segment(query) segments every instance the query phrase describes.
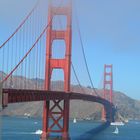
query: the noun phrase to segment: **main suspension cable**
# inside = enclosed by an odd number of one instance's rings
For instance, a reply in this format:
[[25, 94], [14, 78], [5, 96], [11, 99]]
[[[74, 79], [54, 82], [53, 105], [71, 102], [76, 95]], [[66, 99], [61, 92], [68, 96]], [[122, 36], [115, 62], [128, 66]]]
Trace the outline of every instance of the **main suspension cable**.
[[[51, 19], [47, 25], [39, 36], [36, 40], [34, 44], [33, 45], [23, 57], [19, 62], [12, 70], [2, 81], [3, 84], [16, 70], [20, 65], [21, 63], [22, 65], [22, 63], [27, 57], [36, 45], [44, 34], [52, 22], [53, 18], [51, 18]], [[63, 2], [63, 0], [61, 0], [60, 4], [58, 8], [59, 10]]]
[[86, 93], [84, 89], [81, 84], [77, 74], [75, 69], [73, 63], [71, 63], [72, 69], [74, 73], [74, 74], [79, 86], [80, 86], [81, 91], [83, 91], [83, 93]]
[[38, 0], [34, 7], [33, 8], [25, 18], [21, 23], [16, 29], [10, 37], [0, 46], [0, 49], [5, 46], [6, 43], [16, 34], [25, 23], [35, 10], [38, 5], [38, 2], [39, 4], [40, 0]]
[[89, 68], [87, 62], [86, 55], [85, 54], [84, 45], [82, 39], [80, 28], [77, 14], [75, 11], [76, 15], [75, 13], [76, 17], [75, 15], [76, 19], [76, 23], [79, 36], [81, 46], [84, 59], [84, 60], [86, 67], [86, 68], [88, 75], [92, 88], [92, 89], [97, 96], [99, 96], [99, 95], [96, 90], [93, 83], [89, 70]]

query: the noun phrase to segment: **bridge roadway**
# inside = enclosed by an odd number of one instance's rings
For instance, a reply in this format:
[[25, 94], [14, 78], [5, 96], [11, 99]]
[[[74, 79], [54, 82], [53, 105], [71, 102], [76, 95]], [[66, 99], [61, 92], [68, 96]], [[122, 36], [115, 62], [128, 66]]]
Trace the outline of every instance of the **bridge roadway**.
[[[84, 94], [73, 92], [66, 93], [61, 91], [51, 91], [39, 90], [35, 90], [17, 89], [2, 89], [2, 105], [0, 106], [5, 107], [9, 104], [12, 103], [29, 102], [36, 101], [53, 100], [82, 100], [86, 101], [95, 102], [102, 104], [105, 108], [106, 114], [106, 120], [109, 121], [110, 121], [110, 118], [114, 118], [114, 111], [115, 113], [114, 105], [112, 104], [108, 101], [100, 97], [91, 95]], [[111, 115], [112, 113], [112, 117]]]

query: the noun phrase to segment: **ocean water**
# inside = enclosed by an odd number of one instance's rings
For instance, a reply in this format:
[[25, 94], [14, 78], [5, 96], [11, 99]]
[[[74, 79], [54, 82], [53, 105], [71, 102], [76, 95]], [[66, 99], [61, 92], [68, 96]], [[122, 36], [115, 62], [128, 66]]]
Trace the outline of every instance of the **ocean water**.
[[[98, 127], [101, 124], [96, 122], [90, 121], [77, 121], [77, 123], [75, 125], [71, 120], [70, 125], [70, 135], [72, 140], [83, 140], [81, 139], [88, 140], [140, 140], [140, 122], [138, 121], [131, 121], [127, 124], [123, 126], [118, 126], [119, 132], [118, 134], [114, 134], [113, 131], [115, 130], [115, 126], [110, 126], [101, 132], [97, 133], [94, 133], [94, 129]], [[1, 129], [0, 140], [39, 140], [40, 136], [41, 135], [37, 133], [36, 134], [37, 130], [41, 130], [42, 126], [42, 122], [41, 118], [28, 118], [8, 117], [1, 117], [0, 121]]]

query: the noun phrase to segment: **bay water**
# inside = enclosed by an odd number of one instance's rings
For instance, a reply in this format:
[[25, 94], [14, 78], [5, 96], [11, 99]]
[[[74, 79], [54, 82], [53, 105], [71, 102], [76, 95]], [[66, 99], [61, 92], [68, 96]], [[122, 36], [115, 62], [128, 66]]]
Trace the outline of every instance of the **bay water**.
[[[115, 134], [113, 133], [116, 127], [117, 126], [110, 126], [108, 127], [104, 130], [98, 133], [92, 133], [92, 129], [93, 130], [101, 124], [99, 122], [89, 121], [77, 121], [77, 123], [72, 123], [74, 122], [70, 121], [70, 134], [71, 140], [82, 140], [84, 137], [84, 140], [140, 140], [140, 121], [131, 121], [123, 126], [118, 126], [119, 133], [117, 134]], [[0, 124], [1, 129], [0, 140], [39, 140], [40, 138], [40, 134], [38, 133], [42, 128], [42, 119], [40, 118], [32, 118], [14, 117], [1, 117]]]

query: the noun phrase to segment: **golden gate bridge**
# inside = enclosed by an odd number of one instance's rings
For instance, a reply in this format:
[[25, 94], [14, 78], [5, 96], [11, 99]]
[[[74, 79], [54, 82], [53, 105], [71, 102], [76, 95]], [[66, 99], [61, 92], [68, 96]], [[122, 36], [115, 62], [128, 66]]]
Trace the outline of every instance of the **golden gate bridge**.
[[[44, 101], [43, 114], [43, 125], [41, 139], [42, 140], [50, 139], [49, 138], [52, 133], [60, 133], [63, 140], [69, 140], [69, 116], [70, 100], [81, 100], [99, 103], [103, 105], [102, 117], [101, 119], [107, 122], [111, 122], [114, 121], [114, 117], [115, 111], [112, 98], [113, 90], [113, 71], [112, 65], [104, 65], [104, 80], [103, 91], [102, 95], [97, 92], [93, 84], [90, 74], [87, 62], [79, 24], [77, 14], [76, 17], [76, 23], [81, 47], [87, 72], [88, 77], [92, 87], [92, 93], [88, 94], [86, 92], [82, 86], [73, 63], [72, 58], [72, 16], [73, 18], [72, 9], [72, 0], [65, 2], [61, 0], [57, 4], [50, 1], [46, 3], [46, 0], [39, 0], [33, 8], [13, 33], [0, 47], [1, 58], [0, 65], [1, 74], [0, 85], [0, 103], [2, 110], [9, 104], [14, 103], [27, 102], [40, 101]], [[52, 87], [52, 75], [54, 70], [61, 69], [64, 75], [64, 82], [63, 90], [59, 90], [60, 88], [54, 90]], [[78, 93], [72, 90], [71, 85], [71, 72], [74, 76], [79, 86], [80, 91], [82, 91]], [[64, 55], [60, 57], [54, 55], [55, 51], [54, 47], [55, 45], [60, 48], [56, 51], [61, 53], [64, 52]], [[41, 77], [46, 80], [44, 80], [44, 87], [40, 86], [37, 82], [38, 78], [36, 77]], [[34, 79], [36, 83], [34, 87], [30, 87], [30, 79]], [[46, 20], [44, 15], [47, 13], [48, 15]], [[77, 58], [80, 59], [78, 56], [78, 51], [77, 54]], [[24, 79], [21, 83], [21, 78]], [[43, 5], [46, 8], [42, 8]], [[47, 9], [46, 13], [44, 9]], [[49, 123], [52, 121], [54, 123]], [[46, 24], [45, 19], [47, 22]]]

